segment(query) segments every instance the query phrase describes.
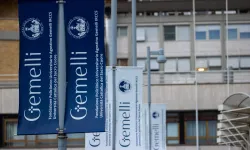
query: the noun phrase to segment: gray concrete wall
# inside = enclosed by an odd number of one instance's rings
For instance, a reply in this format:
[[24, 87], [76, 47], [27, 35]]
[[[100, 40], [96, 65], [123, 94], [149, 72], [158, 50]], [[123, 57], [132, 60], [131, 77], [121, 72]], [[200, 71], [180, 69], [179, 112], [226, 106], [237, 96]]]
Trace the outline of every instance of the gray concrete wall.
[[[151, 89], [152, 91], [152, 102], [155, 103], [162, 103], [167, 104], [167, 109], [170, 110], [195, 110], [195, 86], [193, 85], [164, 85], [166, 86], [160, 85], [153, 85]], [[222, 104], [226, 98], [227, 96], [227, 85], [225, 84], [204, 84], [202, 85], [198, 85], [197, 87], [198, 99], [198, 105], [200, 110], [217, 110], [218, 105]], [[249, 94], [250, 88], [250, 84], [233, 84], [231, 85], [230, 86], [230, 94], [232, 94], [238, 92], [244, 92]], [[147, 87], [145, 86], [143, 90], [144, 90], [144, 103], [148, 102], [147, 101]]]

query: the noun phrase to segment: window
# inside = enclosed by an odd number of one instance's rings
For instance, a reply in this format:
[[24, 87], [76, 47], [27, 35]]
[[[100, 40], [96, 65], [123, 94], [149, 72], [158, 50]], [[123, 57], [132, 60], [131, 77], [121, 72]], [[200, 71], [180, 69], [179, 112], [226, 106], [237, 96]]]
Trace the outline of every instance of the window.
[[176, 34], [175, 31], [175, 26], [165, 26], [164, 29], [164, 37], [166, 41], [172, 41], [176, 39], [175, 34]]
[[206, 33], [207, 35], [206, 31], [206, 29], [207, 31], [206, 26], [202, 25], [197, 25], [196, 28], [196, 40], [206, 40]]
[[74, 134], [67, 134], [68, 140], [67, 141], [67, 145], [70, 146], [81, 146], [85, 145], [85, 139], [84, 141], [85, 135], [86, 134], [80, 133], [76, 133]]
[[[199, 127], [199, 131], [198, 129], [199, 135], [199, 140], [200, 144], [216, 144], [216, 139], [217, 125], [217, 121], [199, 121], [198, 125]], [[196, 142], [196, 121], [186, 121], [186, 136], [185, 138], [186, 144], [195, 144]]]
[[233, 40], [237, 39], [237, 29], [228, 29], [228, 38], [229, 40]]
[[249, 70], [250, 68], [250, 57], [248, 56], [236, 56], [232, 57], [230, 56], [228, 61], [229, 65], [229, 67], [232, 67], [232, 69], [237, 70], [242, 70], [246, 69]]
[[196, 40], [206, 40], [206, 32], [204, 31], [196, 31]]
[[[216, 144], [217, 122], [217, 113], [213, 112], [200, 112], [199, 115], [198, 129], [199, 135], [199, 143], [202, 145], [207, 145]], [[195, 113], [186, 113], [185, 116], [185, 144], [196, 144], [196, 128]]]
[[[151, 71], [159, 71], [159, 63], [155, 60], [157, 59], [151, 59], [150, 61], [150, 65]], [[144, 67], [145, 68], [147, 63], [146, 59], [138, 59], [137, 62], [137, 66], [140, 67]]]
[[136, 38], [137, 42], [144, 42], [146, 40], [145, 29], [143, 28], [137, 28], [136, 32], [137, 32], [136, 36], [138, 36]]
[[208, 69], [211, 70], [221, 70], [221, 57], [209, 57], [208, 60]]
[[240, 67], [239, 62], [239, 58], [237, 57], [229, 57], [228, 62], [228, 66], [233, 68], [234, 69], [239, 69], [239, 65]]
[[179, 26], [165, 26], [164, 29], [164, 35], [165, 41], [175, 41], [173, 40], [181, 41], [185, 41], [190, 40], [190, 26], [181, 25]]
[[137, 66], [140, 67], [146, 68], [146, 60], [144, 59], [138, 59], [137, 62]]
[[[196, 120], [195, 113], [194, 111], [190, 111], [188, 112], [167, 112], [167, 134], [166, 132], [167, 138], [167, 144], [170, 145], [182, 144], [193, 145], [196, 143]], [[217, 116], [218, 112], [215, 110], [216, 111], [210, 110], [212, 111], [199, 111], [199, 122], [198, 120], [199, 127], [198, 132], [199, 130], [199, 141], [200, 145], [214, 145], [218, 143], [216, 143], [217, 133]]]
[[176, 58], [172, 59], [173, 58], [169, 59], [168, 59], [165, 64], [165, 72], [176, 72], [177, 70], [177, 62]]
[[127, 36], [127, 27], [118, 27], [117, 31], [118, 33], [118, 37], [122, 37]]
[[250, 39], [250, 32], [243, 32], [241, 33], [240, 34], [240, 39]]
[[5, 129], [4, 136], [4, 144], [9, 147], [21, 147], [25, 146], [25, 141], [27, 140], [25, 136], [15, 136], [17, 133], [17, 124], [16, 120], [10, 119], [9, 120], [5, 120], [4, 123], [4, 131]]
[[249, 69], [250, 67], [250, 57], [241, 57], [240, 60], [240, 67], [243, 69]]
[[220, 25], [197, 25], [196, 30], [196, 40], [207, 40], [205, 39], [214, 40], [219, 40], [220, 38]]
[[209, 35], [209, 40], [219, 40], [220, 38], [220, 25], [208, 25], [207, 27]]
[[[57, 136], [56, 134], [46, 135], [33, 135], [17, 136], [17, 119], [4, 119], [4, 123], [3, 127], [4, 135], [3, 137], [4, 147], [56, 147], [57, 145]], [[67, 141], [68, 146], [79, 146], [83, 147], [84, 145], [84, 134], [80, 133], [82, 134], [69, 134], [68, 137], [68, 143]]]
[[209, 39], [211, 40], [220, 39], [220, 30], [209, 30]]
[[178, 72], [189, 72], [190, 70], [190, 59], [180, 58], [182, 59], [178, 59]]
[[188, 26], [176, 26], [176, 40], [181, 41], [185, 41], [190, 40], [190, 27]]
[[167, 131], [166, 129], [167, 133], [167, 144], [180, 144], [179, 141], [179, 118], [178, 113], [167, 113]]
[[240, 38], [241, 39], [250, 39], [250, 24], [243, 24], [239, 26]]
[[117, 62], [118, 66], [128, 66], [128, 59], [118, 59]]
[[250, 39], [250, 24], [231, 24], [229, 25], [228, 26], [228, 39], [232, 40], [235, 39]]
[[155, 60], [157, 59], [151, 59], [150, 62], [150, 67], [152, 71], [158, 71], [159, 69], [159, 63]]
[[137, 41], [142, 42], [146, 42], [144, 41], [151, 42], [157, 42], [158, 40], [158, 27], [137, 27]]
[[208, 65], [207, 58], [197, 58], [196, 63], [196, 67], [199, 68], [208, 68]]
[[157, 42], [158, 40], [158, 27], [147, 27], [145, 28], [146, 30], [146, 40], [149, 42]]
[[196, 67], [199, 68], [205, 68], [205, 70], [221, 70], [221, 57], [202, 57], [204, 58], [200, 57], [202, 58], [197, 58], [196, 63]]
[[190, 59], [188, 58], [170, 58], [170, 60], [169, 58], [165, 64], [165, 72], [189, 72], [190, 70]]

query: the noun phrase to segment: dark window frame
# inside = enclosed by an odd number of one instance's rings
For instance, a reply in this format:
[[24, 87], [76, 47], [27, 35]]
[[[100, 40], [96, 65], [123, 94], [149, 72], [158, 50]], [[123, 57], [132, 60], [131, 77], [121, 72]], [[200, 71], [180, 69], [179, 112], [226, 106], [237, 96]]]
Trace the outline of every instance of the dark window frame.
[[[164, 40], [167, 41], [176, 41], [176, 26], [164, 26]], [[171, 32], [171, 29], [175, 29], [173, 30]]]

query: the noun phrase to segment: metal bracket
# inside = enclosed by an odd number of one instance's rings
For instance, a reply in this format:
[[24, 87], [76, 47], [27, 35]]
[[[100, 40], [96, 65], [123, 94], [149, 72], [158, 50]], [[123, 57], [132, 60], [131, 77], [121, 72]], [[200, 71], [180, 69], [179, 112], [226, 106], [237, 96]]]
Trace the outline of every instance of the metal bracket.
[[164, 55], [164, 50], [162, 49], [155, 51], [150, 51], [150, 55]]
[[61, 4], [65, 4], [67, 2], [63, 0], [59, 0], [57, 1], [56, 2], [56, 3]]
[[58, 134], [58, 138], [61, 139], [67, 139], [66, 133], [64, 133], [64, 130], [59, 130]]
[[116, 70], [117, 69], [116, 66], [112, 66], [112, 70]]

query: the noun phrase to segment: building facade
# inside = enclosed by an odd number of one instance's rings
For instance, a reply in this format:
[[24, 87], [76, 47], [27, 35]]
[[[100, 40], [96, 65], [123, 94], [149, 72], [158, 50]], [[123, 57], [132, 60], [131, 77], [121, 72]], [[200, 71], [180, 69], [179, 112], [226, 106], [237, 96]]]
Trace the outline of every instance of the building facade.
[[[186, 0], [169, 2], [163, 0], [159, 1], [147, 1], [143, 0], [137, 2], [137, 66], [145, 66], [148, 45], [152, 51], [163, 48], [167, 59], [164, 69], [160, 69], [155, 57], [151, 57], [152, 82], [152, 102], [166, 104], [167, 108], [167, 148], [170, 150], [196, 150], [195, 117], [196, 102], [198, 102], [199, 116], [199, 128], [200, 150], [206, 150], [210, 149], [217, 150], [225, 150], [229, 147], [218, 145], [216, 141], [218, 106], [231, 94], [239, 92], [249, 93], [250, 89], [250, 3], [246, 0], [237, 1], [233, 0], [228, 0], [228, 18], [224, 9], [226, 8], [225, 1], [197, 1], [195, 20], [192, 14], [192, 2]], [[20, 136], [16, 136], [18, 105], [18, 79], [19, 45], [18, 17], [17, 8], [17, 0], [6, 0], [0, 3], [0, 123], [0, 149], [24, 149], [28, 148], [34, 149], [38, 148], [51, 149], [56, 148], [57, 144], [57, 135]], [[132, 43], [131, 2], [126, 0], [122, 0], [118, 2], [118, 18], [117, 37], [118, 65], [124, 66], [131, 65]], [[84, 134], [73, 134], [69, 135], [68, 142], [69, 147], [73, 149], [83, 149], [84, 145]], [[106, 2], [106, 29], [107, 53], [112, 43], [110, 40], [110, 1]], [[147, 77], [145, 72], [144, 84], [145, 82], [143, 101], [147, 103]]]

